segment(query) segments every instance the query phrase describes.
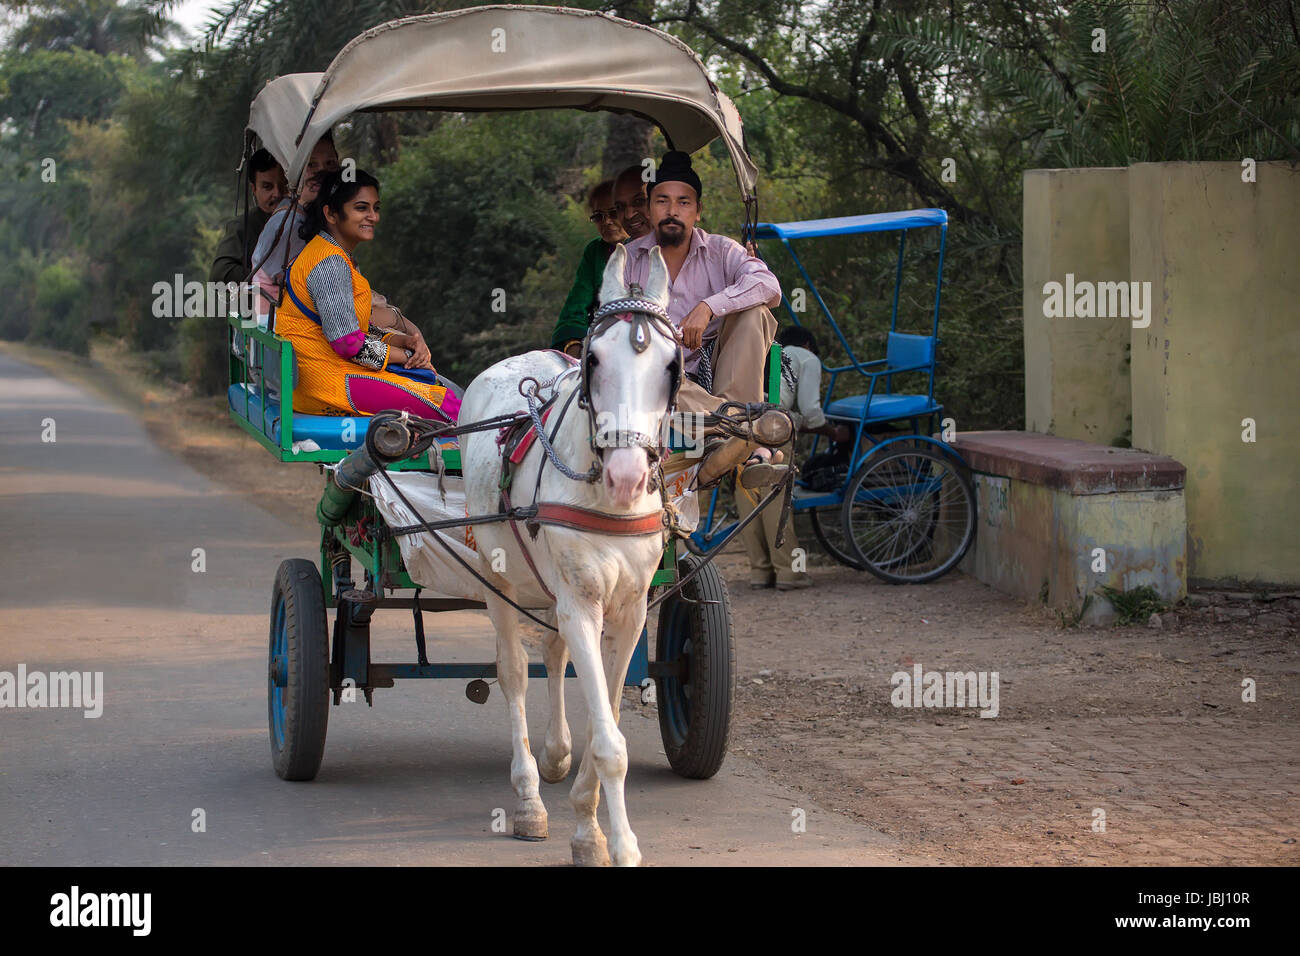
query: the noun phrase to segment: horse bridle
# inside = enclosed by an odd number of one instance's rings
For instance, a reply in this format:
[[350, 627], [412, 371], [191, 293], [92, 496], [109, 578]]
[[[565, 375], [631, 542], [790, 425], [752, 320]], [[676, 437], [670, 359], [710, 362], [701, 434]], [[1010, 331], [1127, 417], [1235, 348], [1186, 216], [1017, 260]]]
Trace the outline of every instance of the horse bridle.
[[673, 414], [683, 377], [684, 355], [680, 335], [670, 322], [666, 309], [645, 297], [640, 286], [632, 285], [627, 296], [602, 304], [595, 313], [583, 342], [580, 364], [579, 405], [587, 411], [590, 426], [592, 451], [603, 465], [603, 451], [613, 448], [641, 448], [646, 451], [650, 463], [654, 464], [663, 456], [664, 447], [658, 437], [635, 431], [620, 429], [601, 434], [597, 427], [597, 412], [592, 401], [591, 380], [593, 368], [591, 342], [616, 322], [629, 322], [629, 342], [638, 354], [648, 349], [651, 334], [656, 331], [674, 341], [677, 354], [670, 366], [670, 388], [665, 413]]

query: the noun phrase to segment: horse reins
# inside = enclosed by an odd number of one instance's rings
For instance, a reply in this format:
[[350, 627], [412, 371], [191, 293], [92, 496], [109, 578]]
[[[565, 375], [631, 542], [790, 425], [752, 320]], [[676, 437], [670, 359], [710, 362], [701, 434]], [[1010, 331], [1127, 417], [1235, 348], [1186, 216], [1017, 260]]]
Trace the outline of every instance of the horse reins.
[[[683, 378], [684, 356], [680, 337], [661, 305], [642, 297], [642, 288], [633, 285], [628, 296], [602, 305], [596, 312], [584, 340], [579, 366], [564, 370], [543, 384], [528, 376], [518, 386], [529, 407], [526, 413], [505, 414], [465, 425], [447, 426], [403, 413], [399, 416], [423, 433], [411, 445], [411, 457], [428, 449], [437, 438], [458, 436], [472, 432], [516, 427], [529, 420], [543, 451], [531, 506], [515, 507], [508, 496], [511, 479], [509, 456], [503, 447], [499, 511], [493, 514], [429, 523], [399, 489], [386, 468], [379, 470], [385, 481], [420, 524], [387, 529], [394, 536], [422, 531], [430, 535], [467, 571], [500, 599], [551, 632], [559, 630], [506, 595], [461, 557], [439, 533], [437, 529], [508, 521], [527, 563], [543, 593], [552, 601], [556, 599], [545, 583], [517, 526], [521, 519], [533, 540], [542, 524], [612, 535], [637, 536], [663, 533], [683, 537], [695, 554], [669, 500], [662, 468], [665, 445], [654, 436], [622, 429], [601, 433], [591, 393], [591, 378], [595, 363], [590, 344], [618, 321], [629, 322], [629, 341], [638, 355], [648, 349], [651, 333], [657, 331], [674, 341], [677, 354], [670, 366], [671, 381], [665, 414], [672, 415]], [[625, 516], [557, 503], [536, 501], [547, 462], [570, 480], [593, 484], [603, 473], [603, 452], [610, 448], [642, 448], [646, 453], [663, 506], [657, 512]], [[589, 445], [596, 460], [586, 472], [578, 472], [561, 461], [552, 444], [574, 400], [588, 413]], [[780, 539], [790, 512], [794, 473], [793, 469], [743, 518], [695, 568], [649, 602], [648, 610], [681, 591], [743, 528], [779, 494], [784, 494]], [[559, 400], [558, 383], [577, 369], [580, 378], [561, 407], [548, 437], [542, 415]], [[392, 412], [374, 416], [366, 440], [371, 454], [370, 435], [381, 416], [399, 417]], [[539, 403], [539, 391], [554, 387], [554, 394]], [[722, 423], [732, 424], [728, 416], [709, 415], [707, 419], [722, 418]]]

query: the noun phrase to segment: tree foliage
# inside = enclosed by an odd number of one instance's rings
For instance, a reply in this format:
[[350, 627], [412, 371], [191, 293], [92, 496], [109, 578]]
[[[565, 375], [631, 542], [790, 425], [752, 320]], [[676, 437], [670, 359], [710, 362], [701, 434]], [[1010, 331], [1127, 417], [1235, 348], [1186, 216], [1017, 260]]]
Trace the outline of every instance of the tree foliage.
[[[938, 205], [952, 216], [945, 261], [938, 395], [964, 427], [1018, 427], [1023, 413], [1021, 310], [1021, 179], [1026, 168], [1177, 160], [1300, 159], [1300, 30], [1295, 0], [1076, 0], [747, 0], [588, 0], [586, 5], [671, 31], [693, 47], [744, 117], [747, 147], [760, 168], [760, 216], [770, 222]], [[96, 329], [126, 337], [159, 355], [159, 367], [208, 390], [220, 383], [222, 338], [205, 324], [153, 316], [151, 287], [176, 275], [202, 279], [215, 236], [233, 210], [248, 103], [267, 80], [284, 73], [322, 70], [357, 32], [397, 17], [474, 5], [464, 0], [231, 0], [212, 15], [200, 43], [181, 46], [166, 16], [175, 0], [47, 0], [5, 3], [9, 27], [0, 59], [0, 279], [0, 336], [34, 338], [79, 351]], [[664, 140], [634, 120], [574, 111], [512, 114], [360, 114], [335, 130], [340, 149], [382, 182], [384, 211], [378, 238], [358, 258], [371, 283], [428, 328], [439, 367], [464, 380], [503, 354], [545, 344], [583, 245], [593, 234], [582, 199], [590, 185]], [[860, 359], [883, 355], [897, 251], [893, 236], [799, 243], [798, 250]], [[910, 236], [899, 309], [901, 328], [929, 328], [938, 255], [935, 236]], [[705, 184], [704, 228], [735, 235], [742, 219], [725, 151], [716, 143], [694, 157]], [[824, 356], [834, 362], [840, 350], [811, 298], [801, 319], [821, 336]], [[768, 252], [787, 290], [805, 282], [777, 249]]]

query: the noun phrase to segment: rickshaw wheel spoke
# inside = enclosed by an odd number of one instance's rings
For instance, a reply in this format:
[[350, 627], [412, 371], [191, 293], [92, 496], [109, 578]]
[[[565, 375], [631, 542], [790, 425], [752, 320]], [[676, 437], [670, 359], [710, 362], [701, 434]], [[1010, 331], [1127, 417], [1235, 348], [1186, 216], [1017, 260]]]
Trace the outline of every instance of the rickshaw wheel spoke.
[[848, 483], [842, 509], [842, 528], [848, 545], [865, 568], [889, 583], [918, 583], [936, 579], [960, 562], [973, 539], [975, 524], [974, 494], [968, 478], [959, 470], [955, 461], [934, 448], [916, 446], [904, 448], [885, 448], [868, 457]]

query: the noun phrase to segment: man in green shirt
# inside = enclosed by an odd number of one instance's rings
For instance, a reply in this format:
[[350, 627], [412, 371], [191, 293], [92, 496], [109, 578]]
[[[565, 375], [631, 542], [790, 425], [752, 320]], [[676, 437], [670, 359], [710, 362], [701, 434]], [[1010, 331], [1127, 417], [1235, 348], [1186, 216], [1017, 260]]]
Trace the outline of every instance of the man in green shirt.
[[248, 159], [247, 178], [252, 189], [254, 204], [245, 216], [237, 216], [226, 224], [210, 273], [210, 279], [215, 282], [238, 283], [248, 280], [252, 254], [258, 238], [270, 215], [286, 192], [285, 175], [280, 165], [266, 149], [259, 149]]
[[645, 184], [641, 177], [642, 167], [634, 166], [626, 169], [613, 180], [602, 182], [593, 189], [589, 197], [590, 219], [596, 225], [600, 235], [586, 246], [571, 289], [566, 299], [552, 337], [552, 346], [576, 357], [581, 356], [581, 341], [585, 337], [596, 305], [604, 269], [616, 243], [646, 234], [650, 229], [647, 214]]

